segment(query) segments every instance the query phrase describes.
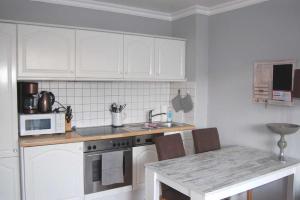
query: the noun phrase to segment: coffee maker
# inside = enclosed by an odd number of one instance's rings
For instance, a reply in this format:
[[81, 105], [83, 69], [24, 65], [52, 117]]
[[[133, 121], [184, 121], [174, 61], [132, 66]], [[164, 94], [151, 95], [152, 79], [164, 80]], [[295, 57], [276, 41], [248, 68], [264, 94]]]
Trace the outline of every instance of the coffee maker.
[[38, 83], [34, 82], [18, 82], [18, 112], [20, 113], [29, 114], [33, 114], [38, 113], [38, 98], [39, 100], [38, 93]]

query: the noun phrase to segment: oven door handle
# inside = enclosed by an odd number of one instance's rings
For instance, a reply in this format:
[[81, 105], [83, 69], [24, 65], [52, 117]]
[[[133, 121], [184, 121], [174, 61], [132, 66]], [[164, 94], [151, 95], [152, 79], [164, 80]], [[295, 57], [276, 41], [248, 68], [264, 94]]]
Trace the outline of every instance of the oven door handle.
[[130, 148], [126, 149], [122, 149], [109, 151], [105, 151], [95, 152], [85, 153], [85, 156], [88, 157], [99, 156], [105, 153], [107, 153], [116, 151], [129, 152], [133, 150]]

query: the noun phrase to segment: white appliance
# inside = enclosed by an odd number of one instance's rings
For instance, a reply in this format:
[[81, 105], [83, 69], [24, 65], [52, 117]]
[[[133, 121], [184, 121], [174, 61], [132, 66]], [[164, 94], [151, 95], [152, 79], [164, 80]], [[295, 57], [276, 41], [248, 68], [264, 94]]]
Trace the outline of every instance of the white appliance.
[[20, 114], [19, 117], [19, 132], [20, 136], [36, 135], [47, 134], [64, 133], [65, 131], [65, 113], [51, 113], [47, 114]]

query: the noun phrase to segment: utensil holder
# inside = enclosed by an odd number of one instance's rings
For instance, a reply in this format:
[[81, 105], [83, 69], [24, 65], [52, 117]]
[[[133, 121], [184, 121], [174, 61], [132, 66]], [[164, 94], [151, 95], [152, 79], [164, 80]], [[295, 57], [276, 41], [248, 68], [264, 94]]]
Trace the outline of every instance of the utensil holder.
[[115, 127], [122, 127], [123, 125], [123, 121], [126, 117], [127, 116], [123, 113], [121, 113], [111, 112], [112, 116], [112, 126]]

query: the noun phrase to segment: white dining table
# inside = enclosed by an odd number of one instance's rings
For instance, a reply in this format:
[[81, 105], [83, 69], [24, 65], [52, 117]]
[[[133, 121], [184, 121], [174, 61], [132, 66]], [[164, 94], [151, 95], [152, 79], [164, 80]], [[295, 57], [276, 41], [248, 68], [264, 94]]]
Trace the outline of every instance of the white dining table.
[[294, 176], [298, 167], [300, 167], [300, 161], [289, 157], [285, 163], [279, 161], [275, 154], [252, 148], [239, 146], [228, 146], [215, 151], [191, 155], [183, 157], [147, 164], [146, 169], [145, 182], [146, 200], [159, 200], [160, 196], [160, 183], [163, 183], [190, 197], [193, 200], [220, 200], [244, 192], [285, 177], [288, 177], [287, 186], [286, 200], [295, 200], [294, 187]]

